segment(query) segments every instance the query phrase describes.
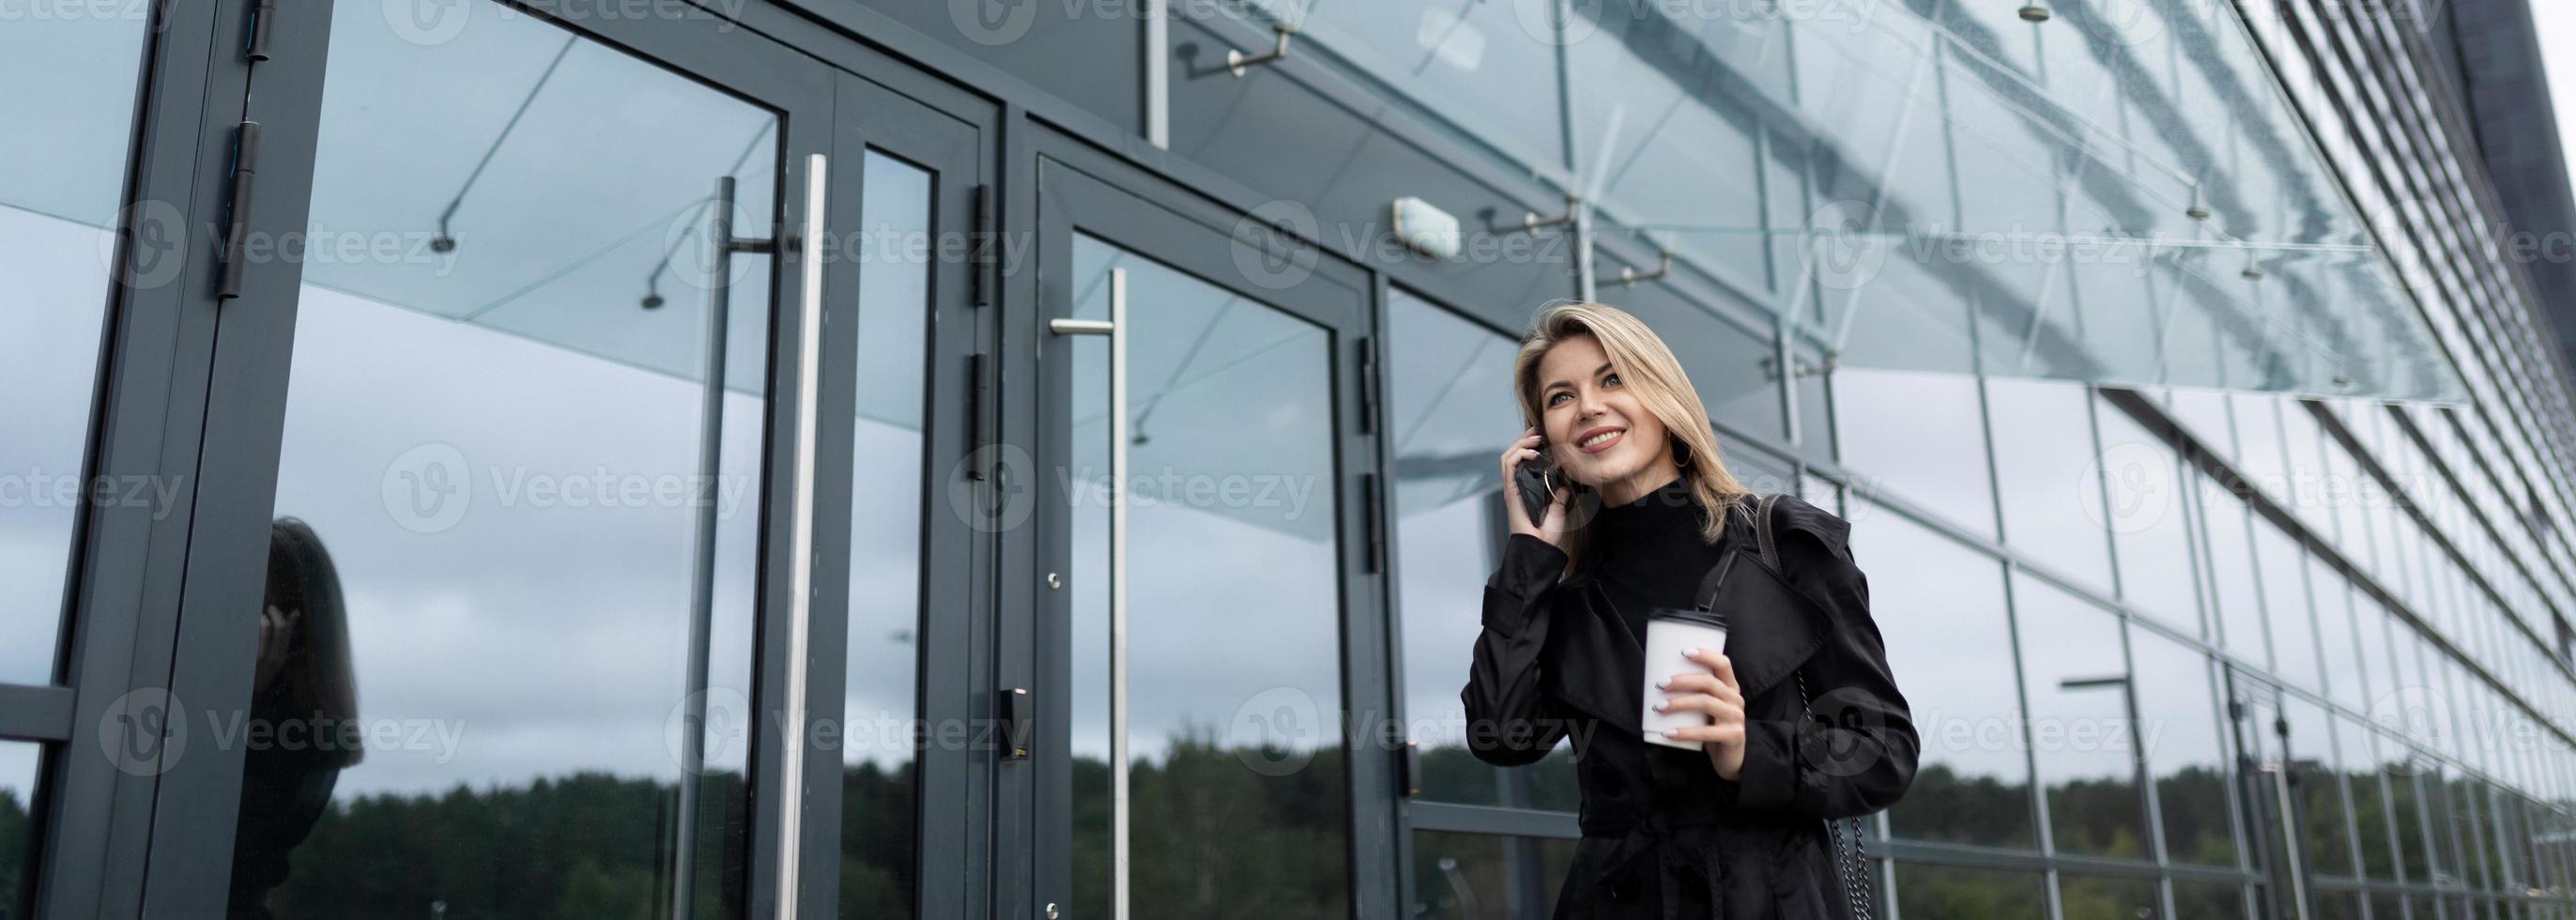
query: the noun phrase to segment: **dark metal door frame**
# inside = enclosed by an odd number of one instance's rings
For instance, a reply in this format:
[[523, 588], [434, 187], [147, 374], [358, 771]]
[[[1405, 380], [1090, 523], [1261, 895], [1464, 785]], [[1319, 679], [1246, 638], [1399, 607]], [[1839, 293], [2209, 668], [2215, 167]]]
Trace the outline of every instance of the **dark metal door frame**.
[[[286, 256], [244, 266], [237, 300], [215, 299], [212, 242], [192, 235], [186, 264], [174, 283], [122, 291], [95, 468], [163, 477], [181, 486], [176, 507], [156, 519], [108, 508], [86, 523], [69, 653], [78, 697], [62, 755], [50, 759], [39, 908], [50, 917], [190, 915], [224, 902], [242, 763], [240, 751], [199, 753], [121, 769], [97, 753], [129, 740], [157, 750], [158, 737], [124, 737], [109, 707], [120, 699], [155, 692], [198, 712], [246, 705], [254, 633], [221, 612], [255, 606], [262, 590], [301, 270]], [[207, 19], [173, 19], [156, 41], [133, 200], [175, 202], [186, 228], [206, 228], [224, 214], [235, 122], [260, 123], [259, 177], [240, 229], [278, 241], [301, 234], [308, 211], [332, 4], [281, 4], [268, 15], [266, 57], [255, 65], [235, 51], [254, 0], [218, 0]], [[702, 15], [648, 20], [563, 17], [541, 1], [531, 11], [592, 39], [714, 84], [782, 114], [780, 229], [800, 237], [808, 156], [833, 154], [835, 76], [818, 62]], [[793, 344], [804, 331], [797, 309], [776, 309], [764, 495], [756, 705], [775, 714], [785, 694], [786, 620], [777, 594], [787, 582], [790, 496], [799, 372]], [[780, 895], [777, 831], [793, 797], [756, 794], [747, 910], [756, 917], [774, 911]], [[783, 771], [780, 733], [755, 731], [754, 788], [776, 789]], [[798, 876], [800, 895], [830, 897], [835, 859], [807, 857]], [[800, 303], [803, 259], [773, 260], [776, 305]], [[846, 488], [842, 510], [819, 509], [814, 533], [846, 533]], [[837, 810], [807, 828], [807, 839], [826, 837], [837, 852]], [[827, 585], [843, 561], [819, 556], [813, 576]], [[855, 188], [834, 192], [829, 214], [856, 203]], [[808, 699], [837, 699], [838, 686], [819, 690], [809, 671]], [[816, 606], [814, 624], [837, 623], [838, 610]], [[134, 223], [146, 209], [129, 208], [122, 232], [139, 233]]]
[[[1070, 341], [1046, 331], [1046, 320], [1070, 315], [1071, 242], [1076, 233], [1098, 237], [1221, 288], [1323, 327], [1331, 337], [1338, 537], [1342, 713], [1323, 714], [1337, 724], [1383, 729], [1394, 700], [1384, 616], [1385, 509], [1377, 432], [1369, 430], [1379, 407], [1366, 405], [1379, 388], [1363, 378], [1361, 354], [1375, 327], [1376, 286], [1366, 272], [1309, 247], [1290, 255], [1310, 276], [1275, 289], [1248, 284], [1237, 260], [1264, 244], [1305, 247], [1250, 223], [1270, 218], [1244, 215], [1182, 191], [1129, 164], [1045, 128], [1014, 121], [1008, 129], [1036, 149], [1013, 157], [1014, 176], [1026, 176], [1029, 197], [1013, 204], [1034, 220], [1036, 257], [1006, 289], [1031, 296], [1037, 309], [1010, 312], [1004, 339], [1018, 348], [1007, 368], [1019, 381], [1005, 390], [1005, 401], [1034, 408], [1012, 426], [1046, 471], [1070, 450]], [[1061, 477], [1036, 473], [1034, 526], [1005, 551], [1004, 682], [1035, 689], [1036, 750], [1029, 763], [1006, 765], [1000, 812], [1009, 823], [996, 829], [995, 916], [1046, 916], [1046, 904], [1066, 904], [1070, 896], [1071, 791], [1069, 634], [1070, 596], [1047, 585], [1047, 573], [1064, 571], [1071, 548]], [[1397, 891], [1396, 756], [1378, 730], [1345, 733], [1351, 912], [1359, 917], [1393, 913]], [[1030, 599], [1026, 606], [1008, 602], [1011, 594]]]

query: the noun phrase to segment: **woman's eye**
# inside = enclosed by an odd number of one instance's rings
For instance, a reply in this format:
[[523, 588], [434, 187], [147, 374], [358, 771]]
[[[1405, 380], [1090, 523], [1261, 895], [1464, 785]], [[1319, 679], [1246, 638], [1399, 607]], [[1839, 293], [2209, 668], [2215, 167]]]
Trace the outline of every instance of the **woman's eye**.
[[1618, 386], [1620, 382], [1618, 375], [1614, 373], [1604, 378], [1604, 387], [1610, 387]]
[[1558, 391], [1549, 395], [1546, 401], [1547, 405], [1553, 406], [1559, 403], [1570, 395], [1562, 391]]

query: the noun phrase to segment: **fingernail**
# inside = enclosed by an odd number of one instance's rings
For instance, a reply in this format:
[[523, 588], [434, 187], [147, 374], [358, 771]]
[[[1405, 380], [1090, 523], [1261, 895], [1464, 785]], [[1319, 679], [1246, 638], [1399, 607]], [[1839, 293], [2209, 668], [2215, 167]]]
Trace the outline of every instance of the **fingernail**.
[[1678, 729], [1667, 729], [1662, 733], [1669, 738], [1678, 738]]
[[1669, 689], [1671, 682], [1669, 678], [1658, 682], [1656, 686], [1660, 689]]
[[1694, 647], [1684, 649], [1684, 655], [1687, 657], [1695, 657], [1700, 654], [1701, 649]]
[[1670, 703], [1658, 703], [1653, 707], [1655, 711], [1660, 713], [1666, 711]]

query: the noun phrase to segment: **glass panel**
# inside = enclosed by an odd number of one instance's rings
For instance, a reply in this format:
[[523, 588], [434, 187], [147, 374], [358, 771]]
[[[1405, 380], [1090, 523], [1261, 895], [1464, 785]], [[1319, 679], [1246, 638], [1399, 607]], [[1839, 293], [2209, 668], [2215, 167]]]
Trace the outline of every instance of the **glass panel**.
[[2099, 608], [2016, 570], [2012, 579], [2014, 618], [2024, 656], [2024, 683], [2029, 705], [2031, 739], [2048, 802], [2052, 840], [2059, 853], [2151, 860], [2136, 777], [2129, 712], [2134, 701], [2117, 618]]
[[2178, 920], [2222, 920], [2245, 917], [2244, 888], [2238, 885], [2191, 881], [2175, 880], [2172, 884], [2175, 906], [2174, 917]]
[[[0, 474], [0, 683], [51, 684], [78, 511], [83, 502], [147, 502], [158, 515], [169, 512], [168, 484], [84, 481], [90, 423], [112, 280], [111, 263], [129, 163], [140, 57], [152, 29], [153, 4], [35, 5], [17, 7], [0, 30], [0, 85], [22, 89], [0, 95], [0, 122], [22, 141], [0, 145], [0, 278], [10, 279], [0, 297], [9, 332], [0, 336], [0, 389], [11, 396], [0, 408]], [[171, 283], [189, 254], [179, 214], [166, 203], [153, 203], [128, 213], [137, 233], [133, 286], [154, 287]]]
[[[1298, 43], [1314, 42], [1347, 63], [1370, 91], [1411, 99], [1410, 112], [1482, 149], [1497, 149], [1504, 163], [1563, 168], [1565, 141], [1559, 93], [1560, 55], [1569, 41], [1559, 39], [1554, 18], [1545, 8], [1497, 4], [1451, 4], [1427, 2], [1324, 3], [1313, 0], [1223, 0], [1223, 6], [1251, 9], [1260, 23], [1285, 20], [1299, 25]], [[1572, 36], [1591, 36], [1600, 26], [1586, 18]], [[1221, 49], [1213, 54], [1213, 65], [1224, 64]], [[1187, 78], [1177, 66], [1173, 78]]]
[[1874, 618], [1883, 632], [1891, 669], [1913, 704], [1922, 749], [1919, 770], [1909, 794], [1890, 813], [1896, 837], [2026, 848], [2036, 846], [2028, 794], [2029, 771], [1999, 564], [1884, 508], [1853, 500], [1854, 556], [1867, 559]]
[[2295, 686], [2313, 690], [2319, 687], [2319, 650], [2309, 604], [2305, 577], [2306, 555], [2300, 544], [2268, 520], [2257, 517], [2253, 522], [2256, 555], [2250, 558], [2262, 590], [2277, 673]]
[[844, 916], [907, 917], [914, 905], [916, 757], [912, 736], [878, 729], [910, 726], [918, 716], [919, 631], [922, 618], [925, 376], [930, 318], [932, 174], [871, 150], [863, 158], [855, 403], [844, 715], [839, 909]]
[[1499, 564], [1500, 536], [1507, 532], [1494, 459], [1523, 427], [1510, 381], [1517, 341], [1468, 322], [1400, 289], [1390, 292], [1387, 343], [1388, 432], [1394, 443], [1397, 583], [1407, 720], [1421, 749], [1423, 799], [1570, 810], [1578, 805], [1570, 741], [1539, 764], [1500, 769], [1476, 760], [1467, 747], [1461, 689], [1466, 683], [1473, 643], [1481, 628], [1480, 592], [1474, 591]]
[[32, 898], [37, 852], [34, 816], [38, 808], [36, 791], [43, 745], [25, 742], [0, 742], [0, 917], [16, 918], [18, 909]]
[[2150, 878], [2109, 877], [2062, 874], [2059, 878], [2059, 895], [2063, 920], [2146, 920], [2161, 913], [2156, 881]]
[[2146, 629], [2131, 626], [2130, 637], [2145, 755], [2155, 784], [2168, 858], [2177, 863], [2234, 867], [2237, 863], [2237, 847], [2228, 802], [2231, 768], [2209, 660], [2202, 654]]
[[1884, 488], [1980, 535], [1995, 535], [1994, 507], [1977, 378], [1961, 374], [1842, 370], [1835, 374], [1835, 408], [1844, 465]]
[[2045, 890], [2040, 874], [1899, 862], [1895, 869], [1895, 892], [1900, 915], [1911, 920], [2040, 920], [2047, 915]]
[[736, 179], [736, 226], [773, 227], [776, 115], [544, 22], [492, 8], [444, 42], [414, 43], [373, 16], [334, 16], [311, 208], [312, 253], [356, 227], [435, 258], [306, 262], [285, 413], [265, 609], [240, 613], [262, 631], [232, 877], [236, 913], [266, 907], [280, 917], [421, 915], [439, 901], [450, 914], [731, 915], [744, 909], [737, 880], [747, 864], [744, 786], [760, 521], [770, 259], [705, 243], [718, 180]]
[[2109, 491], [2109, 519], [2123, 599], [2151, 616], [2192, 636], [2203, 635], [2186, 495], [2182, 492], [2183, 474], [2170, 447], [2111, 404], [2097, 399], [2094, 414], [2100, 429], [2100, 469]]
[[2368, 724], [2346, 718], [2337, 718], [2339, 769], [2348, 781], [2363, 875], [2375, 881], [2396, 881], [2395, 852], [2391, 839], [2392, 807], [2384, 793], [2377, 750], [2387, 745]]
[[2367, 709], [2369, 702], [2359, 667], [2359, 649], [2353, 627], [2352, 591], [2349, 581], [2320, 556], [2306, 555], [2307, 571], [2319, 639], [2319, 659], [2330, 697], [2334, 702], [2357, 711]]
[[2193, 474], [2203, 515], [2212, 588], [2211, 603], [2217, 612], [2212, 621], [2218, 626], [2220, 645], [2240, 659], [2267, 668], [2271, 657], [2258, 586], [2253, 572], [2248, 509], [2241, 501], [2203, 475]]
[[[2102, 482], [2110, 466], [2093, 444], [2089, 392], [2081, 385], [2050, 381], [2028, 381], [1993, 378], [1986, 381], [1997, 479], [2001, 487], [2005, 539], [2011, 546], [2102, 590], [2112, 586], [2108, 522], [2124, 519], [2106, 518]], [[2123, 497], [2136, 498], [2124, 489]]]
[[2303, 841], [2310, 871], [2320, 875], [2349, 876], [2354, 870], [2350, 829], [2336, 753], [2336, 744], [2326, 712], [2307, 700], [2284, 696], [2281, 713], [2290, 723], [2289, 751], [2298, 775], [2292, 791], [2299, 799]]
[[1416, 902], [1408, 916], [1419, 918], [1491, 918], [1497, 920], [1548, 916], [1572, 863], [1577, 841], [1571, 839], [1497, 836], [1478, 834], [1419, 831], [1413, 833], [1413, 867]]
[[[1094, 239], [1077, 236], [1072, 253], [1073, 316], [1107, 320], [1110, 269], [1128, 271], [1130, 510], [1127, 573], [1132, 900], [1159, 913], [1204, 915], [1247, 904], [1301, 917], [1347, 911], [1346, 798], [1341, 731], [1340, 578], [1334, 475], [1333, 363], [1327, 331]], [[1108, 342], [1073, 340], [1072, 459], [1064, 474], [1072, 491], [1072, 709], [1074, 916], [1107, 915], [1110, 813], [1108, 504], [1102, 486], [1108, 467]], [[1259, 655], [1210, 655], [1213, 648], [1260, 649]]]

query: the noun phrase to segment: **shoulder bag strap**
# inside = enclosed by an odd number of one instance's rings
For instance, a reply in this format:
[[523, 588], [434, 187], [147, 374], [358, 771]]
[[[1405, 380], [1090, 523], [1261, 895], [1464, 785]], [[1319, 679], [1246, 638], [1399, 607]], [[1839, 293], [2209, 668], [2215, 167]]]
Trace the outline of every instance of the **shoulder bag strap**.
[[[1827, 818], [1824, 822], [1832, 846], [1835, 863], [1854, 920], [1871, 920], [1873, 900], [1869, 864], [1865, 853], [1864, 832], [1858, 818], [1847, 821]], [[1756, 515], [1758, 545], [1763, 562], [1785, 578], [1778, 556], [1772, 525], [1772, 512], [1780, 493], [1770, 493], [1759, 498]], [[1795, 674], [1802, 710], [1812, 711], [1812, 702], [1801, 668]]]

